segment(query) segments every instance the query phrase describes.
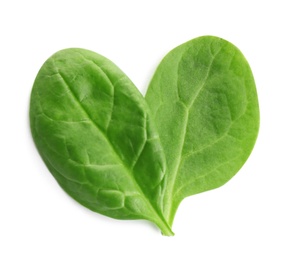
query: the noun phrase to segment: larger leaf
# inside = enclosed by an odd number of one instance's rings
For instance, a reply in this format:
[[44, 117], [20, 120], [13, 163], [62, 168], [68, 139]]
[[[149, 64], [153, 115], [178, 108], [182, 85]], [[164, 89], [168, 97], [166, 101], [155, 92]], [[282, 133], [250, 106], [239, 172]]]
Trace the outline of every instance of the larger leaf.
[[219, 38], [207, 36], [194, 39], [172, 50], [162, 61], [157, 69], [146, 94], [146, 99], [152, 111], [153, 117], [156, 123], [167, 160], [167, 185], [164, 198], [164, 214], [169, 223], [172, 224], [178, 205], [185, 197], [219, 187], [228, 181], [242, 166], [250, 154], [257, 136], [259, 125], [259, 110], [255, 85], [250, 67], [241, 52], [232, 44]]
[[164, 174], [166, 169], [164, 157], [157, 133], [154, 128], [148, 108], [144, 99], [130, 80], [111, 62], [98, 54], [82, 49], [67, 49], [57, 53], [47, 60], [40, 70], [35, 81], [31, 95], [30, 116], [32, 134], [37, 147], [45, 163], [62, 188], [77, 201], [92, 210], [111, 217], [121, 219], [144, 219], [154, 222], [167, 236], [172, 234], [162, 215], [163, 190], [165, 182]]

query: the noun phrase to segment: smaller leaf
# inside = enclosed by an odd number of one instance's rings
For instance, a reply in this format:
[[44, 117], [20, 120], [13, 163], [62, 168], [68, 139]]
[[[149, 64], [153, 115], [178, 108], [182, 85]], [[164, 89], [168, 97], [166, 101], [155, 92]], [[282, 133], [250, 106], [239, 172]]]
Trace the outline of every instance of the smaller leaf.
[[205, 36], [190, 41], [181, 45], [173, 50], [162, 60], [155, 73], [149, 86], [146, 97], [156, 123], [167, 161], [167, 184], [164, 197], [164, 214], [170, 225], [173, 223], [174, 216], [179, 204], [185, 197], [219, 187], [228, 181], [243, 165], [253, 149], [259, 128], [259, 110], [256, 89], [251, 69], [243, 55], [234, 45], [220, 38], [209, 36]]

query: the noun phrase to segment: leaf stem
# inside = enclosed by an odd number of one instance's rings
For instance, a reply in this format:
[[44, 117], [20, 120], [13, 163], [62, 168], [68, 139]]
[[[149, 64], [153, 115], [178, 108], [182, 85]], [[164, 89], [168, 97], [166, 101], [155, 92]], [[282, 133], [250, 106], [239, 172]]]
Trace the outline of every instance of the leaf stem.
[[162, 235], [167, 236], [174, 236], [174, 232], [172, 231], [170, 226], [169, 225], [166, 221], [165, 219], [160, 219], [160, 221], [156, 222], [156, 224], [159, 228], [161, 231]]

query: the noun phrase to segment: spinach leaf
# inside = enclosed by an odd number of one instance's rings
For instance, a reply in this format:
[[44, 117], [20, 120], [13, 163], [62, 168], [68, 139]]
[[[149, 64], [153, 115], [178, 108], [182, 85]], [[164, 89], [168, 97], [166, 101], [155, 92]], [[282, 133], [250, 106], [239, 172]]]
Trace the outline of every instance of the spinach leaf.
[[147, 91], [146, 98], [157, 126], [161, 141], [164, 149], [167, 162], [167, 184], [164, 197], [164, 215], [170, 225], [172, 225], [175, 213], [179, 204], [185, 197], [219, 187], [228, 181], [242, 166], [250, 154], [257, 136], [259, 125], [259, 110], [255, 85], [251, 70], [242, 53], [232, 44], [219, 38], [208, 36], [194, 39], [174, 49], [162, 60], [155, 73]]
[[144, 219], [154, 222], [166, 236], [173, 234], [163, 217], [162, 210], [163, 195], [165, 184], [165, 173], [166, 167], [164, 154], [147, 105], [144, 98], [130, 80], [111, 61], [91, 51], [80, 49], [67, 49], [58, 52], [48, 59], [40, 70], [36, 78], [31, 95], [30, 114], [30, 121], [33, 138], [42, 157], [48, 168], [59, 184], [66, 192], [81, 204], [92, 210], [111, 217], [121, 219]]

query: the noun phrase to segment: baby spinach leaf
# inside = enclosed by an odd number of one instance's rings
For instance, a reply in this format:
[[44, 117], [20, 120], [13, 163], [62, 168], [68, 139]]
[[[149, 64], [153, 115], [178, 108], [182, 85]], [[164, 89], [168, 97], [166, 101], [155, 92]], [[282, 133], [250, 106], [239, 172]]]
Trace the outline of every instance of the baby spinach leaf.
[[111, 217], [121, 219], [144, 219], [154, 222], [166, 236], [173, 234], [163, 217], [162, 208], [166, 166], [163, 151], [148, 108], [144, 98], [130, 80], [109, 60], [93, 52], [81, 49], [67, 49], [58, 52], [48, 59], [39, 71], [32, 90], [30, 109], [30, 121], [33, 138], [42, 157], [48, 168], [59, 184], [66, 192], [81, 204], [92, 210]]
[[164, 197], [164, 215], [168, 222], [172, 225], [175, 213], [179, 204], [185, 197], [219, 187], [228, 181], [244, 164], [251, 152], [257, 136], [259, 125], [259, 110], [255, 85], [251, 70], [242, 53], [232, 44], [219, 38], [208, 36], [194, 39], [174, 49], [162, 60], [155, 73], [147, 91], [146, 98], [157, 126], [167, 161], [167, 184]]

